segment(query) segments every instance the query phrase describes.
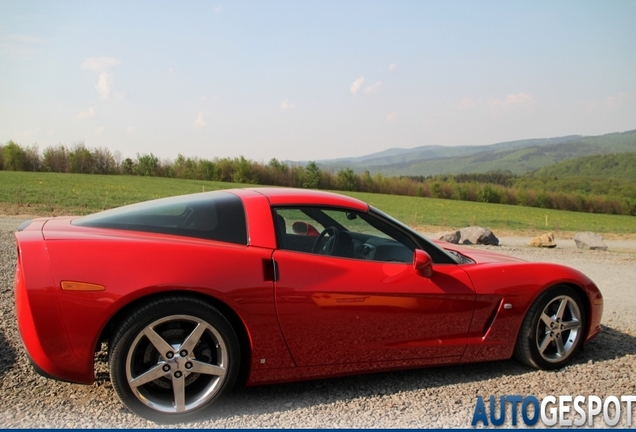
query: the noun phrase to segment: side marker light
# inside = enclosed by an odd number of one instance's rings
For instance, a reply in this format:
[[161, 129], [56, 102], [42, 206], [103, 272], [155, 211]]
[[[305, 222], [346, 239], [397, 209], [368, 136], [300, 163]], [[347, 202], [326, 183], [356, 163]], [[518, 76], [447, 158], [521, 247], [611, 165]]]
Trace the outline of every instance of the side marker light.
[[61, 286], [62, 290], [69, 291], [103, 291], [107, 288], [104, 286], [96, 284], [71, 281], [62, 281]]

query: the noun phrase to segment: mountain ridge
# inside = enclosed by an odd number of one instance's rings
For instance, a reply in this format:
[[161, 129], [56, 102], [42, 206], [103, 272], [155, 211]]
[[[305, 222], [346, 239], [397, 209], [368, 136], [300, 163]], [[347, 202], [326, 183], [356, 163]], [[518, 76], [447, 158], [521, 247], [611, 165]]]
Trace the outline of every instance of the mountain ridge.
[[528, 139], [476, 146], [458, 146], [454, 147], [435, 145], [421, 146], [409, 149], [395, 147], [367, 155], [356, 157], [315, 161], [321, 169], [335, 171], [344, 168], [351, 168], [354, 172], [361, 173], [367, 170], [372, 174], [380, 173], [387, 176], [412, 176], [450, 174], [477, 173], [498, 170], [507, 170], [517, 174], [523, 174], [561, 161], [599, 154], [619, 153], [636, 151], [636, 130], [593, 136], [571, 135], [560, 137]]

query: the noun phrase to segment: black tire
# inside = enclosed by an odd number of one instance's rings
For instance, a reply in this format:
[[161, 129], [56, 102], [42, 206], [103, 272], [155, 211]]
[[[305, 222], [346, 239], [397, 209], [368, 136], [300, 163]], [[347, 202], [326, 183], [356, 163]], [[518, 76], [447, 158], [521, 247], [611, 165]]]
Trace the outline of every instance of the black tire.
[[131, 312], [116, 329], [110, 343], [109, 357], [110, 375], [114, 389], [125, 406], [140, 416], [158, 423], [175, 423], [195, 420], [226, 391], [233, 387], [240, 367], [240, 351], [238, 339], [232, 327], [222, 314], [209, 304], [199, 299], [178, 295], [173, 295], [149, 301]]
[[563, 285], [557, 285], [547, 290], [536, 299], [529, 309], [524, 319], [518, 336], [514, 354], [516, 359], [534, 368], [547, 370], [560, 368], [569, 362], [580, 348], [583, 342], [587, 321], [586, 311], [580, 297], [573, 288]]

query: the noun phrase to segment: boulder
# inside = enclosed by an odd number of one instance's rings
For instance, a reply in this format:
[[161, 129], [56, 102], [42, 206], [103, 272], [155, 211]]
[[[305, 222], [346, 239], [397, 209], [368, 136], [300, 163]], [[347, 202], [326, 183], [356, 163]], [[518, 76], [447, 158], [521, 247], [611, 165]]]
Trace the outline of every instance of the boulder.
[[554, 239], [554, 233], [550, 232], [552, 233], [547, 233], [537, 237], [532, 238], [528, 246], [535, 247], [552, 248], [556, 247], [556, 243]]
[[435, 237], [439, 240], [440, 240], [455, 244], [459, 244], [461, 236], [460, 231], [458, 230], [457, 231], [439, 232]]
[[607, 250], [607, 246], [604, 242], [602, 236], [598, 234], [590, 232], [581, 232], [575, 235], [574, 240], [576, 245], [579, 249], [602, 250]]
[[461, 236], [460, 243], [463, 244], [469, 244], [492, 245], [498, 246], [499, 242], [498, 238], [493, 234], [491, 230], [476, 226], [469, 227], [463, 228], [460, 231]]

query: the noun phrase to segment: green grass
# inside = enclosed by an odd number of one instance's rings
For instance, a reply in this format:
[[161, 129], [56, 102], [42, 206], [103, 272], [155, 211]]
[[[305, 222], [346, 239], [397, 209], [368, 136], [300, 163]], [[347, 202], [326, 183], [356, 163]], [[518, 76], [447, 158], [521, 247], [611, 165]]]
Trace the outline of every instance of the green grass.
[[229, 183], [149, 177], [47, 173], [15, 172], [0, 171], [0, 203], [6, 203], [26, 214], [85, 214], [142, 201], [177, 195], [237, 187], [246, 187], [246, 185]]
[[590, 231], [602, 233], [615, 233], [619, 234], [636, 233], [636, 217], [613, 215], [583, 213], [518, 206], [449, 200], [361, 193], [347, 193], [346, 194], [364, 201], [388, 213], [411, 226], [420, 226], [424, 225], [459, 228], [471, 225], [477, 225], [493, 229], [506, 229], [514, 231]]
[[[236, 187], [247, 187], [251, 185], [229, 183], [147, 177], [14, 172], [0, 171], [0, 211], [36, 215], [67, 214], [85, 214], [140, 201], [176, 195]], [[504, 229], [516, 231], [591, 231], [603, 233], [636, 234], [636, 217], [571, 212], [515, 206], [376, 194], [347, 192], [347, 195], [363, 200], [412, 226], [427, 226], [459, 228], [470, 225], [478, 225], [494, 229]]]

